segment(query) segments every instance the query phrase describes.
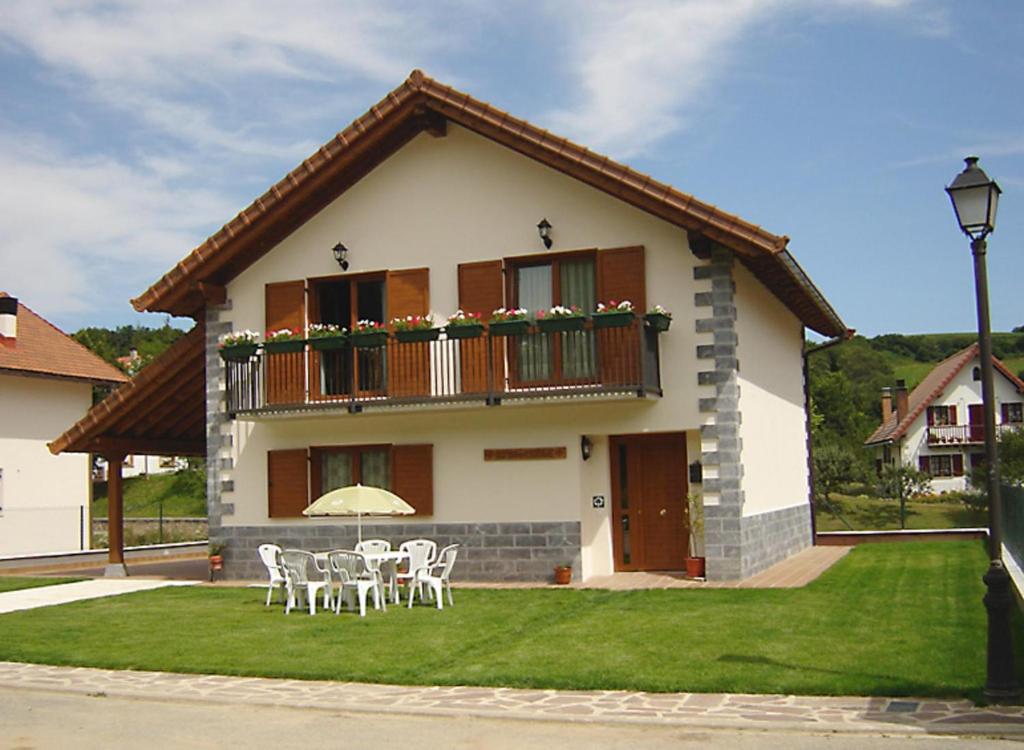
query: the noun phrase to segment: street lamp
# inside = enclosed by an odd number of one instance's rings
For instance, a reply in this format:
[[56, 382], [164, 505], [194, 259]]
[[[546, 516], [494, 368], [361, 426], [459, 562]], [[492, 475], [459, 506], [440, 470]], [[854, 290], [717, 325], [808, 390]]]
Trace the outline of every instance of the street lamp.
[[970, 239], [974, 263], [984, 420], [985, 455], [988, 468], [989, 526], [989, 567], [983, 578], [987, 591], [984, 600], [988, 615], [987, 675], [984, 693], [992, 702], [1016, 702], [1021, 694], [1015, 673], [1010, 622], [1012, 599], [1009, 576], [1002, 563], [1002, 510], [994, 409], [995, 398], [986, 265], [987, 236], [994, 230], [997, 205], [1001, 190], [977, 164], [978, 157], [967, 157], [965, 168], [946, 189], [952, 202], [960, 228]]

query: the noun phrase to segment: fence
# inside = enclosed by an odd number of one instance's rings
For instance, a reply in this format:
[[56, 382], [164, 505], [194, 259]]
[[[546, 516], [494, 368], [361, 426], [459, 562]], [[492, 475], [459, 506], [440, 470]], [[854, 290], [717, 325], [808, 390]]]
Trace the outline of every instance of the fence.
[[1024, 597], [1024, 488], [1015, 486], [1002, 485], [1002, 500], [1003, 516], [1002, 520], [1003, 542], [1003, 555], [1020, 597]]

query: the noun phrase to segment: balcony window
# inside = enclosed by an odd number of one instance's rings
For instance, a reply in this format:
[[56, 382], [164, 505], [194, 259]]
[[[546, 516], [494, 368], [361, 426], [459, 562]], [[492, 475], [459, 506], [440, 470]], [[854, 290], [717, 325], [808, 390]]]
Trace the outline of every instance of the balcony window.
[[956, 415], [956, 406], [930, 406], [927, 411], [927, 418], [928, 426], [947, 426], [957, 424]]
[[1005, 424], [1019, 424], [1024, 423], [1024, 404], [1017, 402], [1012, 403], [1004, 403], [1002, 406], [1002, 422]]

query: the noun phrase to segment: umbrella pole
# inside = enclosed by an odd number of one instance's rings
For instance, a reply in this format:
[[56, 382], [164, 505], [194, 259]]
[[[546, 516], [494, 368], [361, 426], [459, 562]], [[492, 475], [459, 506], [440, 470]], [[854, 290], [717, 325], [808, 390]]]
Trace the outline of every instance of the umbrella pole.
[[361, 513], [357, 513], [357, 534], [358, 542], [361, 546], [362, 541], [361, 526]]

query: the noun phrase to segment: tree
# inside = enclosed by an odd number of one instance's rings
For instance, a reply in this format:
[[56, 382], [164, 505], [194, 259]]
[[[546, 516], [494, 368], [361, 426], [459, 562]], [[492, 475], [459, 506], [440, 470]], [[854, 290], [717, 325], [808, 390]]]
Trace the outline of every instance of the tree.
[[827, 444], [814, 448], [814, 489], [816, 497], [820, 496], [825, 500], [826, 504], [831, 505], [831, 494], [844, 485], [857, 481], [863, 477], [863, 469], [858, 456], [849, 449], [843, 446], [832, 444]]
[[906, 500], [925, 494], [930, 490], [930, 476], [915, 468], [906, 465], [886, 464], [882, 469], [879, 479], [879, 494], [883, 497], [898, 498], [900, 506], [900, 529], [906, 529]]

